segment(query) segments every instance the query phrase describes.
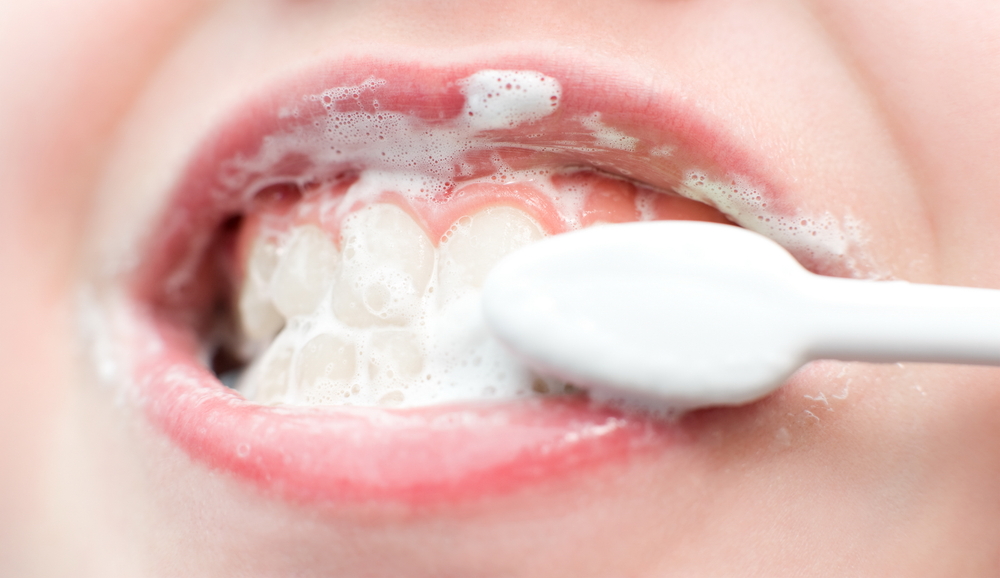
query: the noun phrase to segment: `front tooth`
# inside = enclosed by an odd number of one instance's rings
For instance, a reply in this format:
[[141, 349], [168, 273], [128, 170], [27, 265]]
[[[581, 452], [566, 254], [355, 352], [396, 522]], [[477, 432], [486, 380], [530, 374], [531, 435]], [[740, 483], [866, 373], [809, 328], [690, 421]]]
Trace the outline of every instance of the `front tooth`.
[[502, 257], [545, 236], [544, 232], [538, 224], [525, 213], [512, 207], [498, 206], [484, 209], [472, 215], [458, 220], [445, 235], [440, 246], [441, 258], [439, 273], [440, 282], [445, 294], [463, 287], [480, 288], [488, 273]]
[[339, 259], [338, 251], [333, 243], [322, 229], [313, 225], [304, 225], [293, 230], [291, 239], [283, 250], [270, 285], [270, 295], [278, 311], [286, 318], [311, 313], [318, 307], [333, 281]]
[[434, 248], [424, 231], [405, 211], [394, 205], [379, 203], [345, 217], [342, 228], [343, 265], [341, 275], [333, 293], [333, 307], [337, 317], [347, 324], [359, 327], [390, 324], [404, 324], [418, 314], [422, 297], [433, 271], [435, 255]]
[[[312, 338], [299, 352], [297, 363], [297, 380], [300, 396], [314, 403], [343, 403], [345, 398], [350, 396], [351, 392], [346, 383], [355, 375], [355, 348], [353, 344], [333, 334], [323, 333]], [[332, 399], [339, 393], [342, 399]]]
[[240, 325], [244, 336], [255, 342], [265, 342], [270, 339], [280, 330], [284, 320], [271, 301], [268, 294], [268, 288], [274, 273], [278, 260], [276, 244], [271, 239], [258, 238], [253, 244], [246, 266], [246, 272], [240, 292], [238, 304]]

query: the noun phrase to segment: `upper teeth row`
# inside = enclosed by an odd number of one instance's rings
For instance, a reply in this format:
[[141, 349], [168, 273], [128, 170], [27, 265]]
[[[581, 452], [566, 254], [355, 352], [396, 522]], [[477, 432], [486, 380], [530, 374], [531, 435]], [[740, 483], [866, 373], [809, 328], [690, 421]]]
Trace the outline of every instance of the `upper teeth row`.
[[342, 223], [339, 250], [324, 230], [314, 225], [300, 225], [279, 238], [263, 233], [253, 242], [239, 299], [239, 317], [245, 337], [259, 349], [279, 333], [243, 376], [239, 387], [249, 399], [265, 403], [334, 404], [410, 406], [489, 396], [511, 397], [531, 393], [532, 376], [489, 337], [480, 317], [477, 292], [490, 268], [505, 254], [545, 236], [540, 226], [524, 212], [508, 206], [493, 206], [457, 220], [442, 237], [437, 248], [409, 214], [395, 205], [378, 203], [348, 215]]

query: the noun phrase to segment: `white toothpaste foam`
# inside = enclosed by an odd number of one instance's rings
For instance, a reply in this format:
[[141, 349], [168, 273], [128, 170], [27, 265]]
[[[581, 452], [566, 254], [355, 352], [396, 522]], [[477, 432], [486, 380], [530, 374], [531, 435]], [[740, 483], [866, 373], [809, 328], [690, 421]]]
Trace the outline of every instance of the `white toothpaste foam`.
[[[280, 334], [246, 373], [239, 386], [248, 398], [267, 403], [411, 407], [477, 399], [508, 399], [533, 395], [534, 376], [488, 332], [480, 309], [480, 269], [506, 253], [543, 235], [541, 228], [523, 213], [493, 217], [490, 208], [459, 220], [436, 250], [411, 217], [394, 205], [377, 204], [348, 215], [342, 229], [342, 258], [332, 259], [340, 265], [327, 284], [323, 297], [309, 312], [292, 312]], [[281, 261], [304, 259], [295, 252], [306, 232], [316, 228], [310, 224], [286, 233], [277, 250]], [[247, 283], [263, 283], [270, 295], [310, 291], [315, 285], [288, 286], [284, 281], [254, 278]], [[468, 230], [478, 225], [479, 235], [470, 238]], [[458, 252], [449, 250], [455, 243], [464, 243]], [[505, 207], [497, 210], [509, 213], [517, 210]], [[549, 391], [560, 391], [554, 383]]]
[[762, 189], [744, 176], [733, 175], [725, 182], [714, 180], [699, 170], [690, 170], [675, 191], [680, 195], [715, 207], [739, 225], [768, 237], [784, 247], [801, 261], [815, 264], [834, 263], [844, 267], [850, 276], [884, 278], [875, 267], [872, 259], [863, 251], [864, 235], [862, 223], [849, 215], [839, 218], [827, 212], [820, 215], [782, 215], [770, 208]]
[[482, 70], [460, 81], [466, 100], [461, 117], [467, 120], [469, 127], [476, 131], [513, 128], [520, 125], [535, 122], [553, 113], [558, 106], [561, 95], [561, 86], [555, 79], [534, 71]]
[[579, 120], [583, 126], [591, 132], [597, 146], [610, 149], [614, 149], [632, 152], [636, 150], [639, 139], [628, 135], [601, 122], [601, 113], [595, 112], [590, 115], [582, 117]]

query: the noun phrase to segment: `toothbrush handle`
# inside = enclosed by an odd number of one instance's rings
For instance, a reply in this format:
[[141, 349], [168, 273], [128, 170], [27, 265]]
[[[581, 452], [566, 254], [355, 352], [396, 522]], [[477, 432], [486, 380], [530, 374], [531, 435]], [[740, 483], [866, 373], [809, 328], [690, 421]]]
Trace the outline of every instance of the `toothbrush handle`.
[[899, 281], [864, 281], [812, 276], [816, 286], [811, 285], [802, 315], [813, 324], [809, 357], [815, 359], [834, 359], [879, 362], [896, 362], [905, 361], [1000, 365], [1000, 290], [916, 284]]

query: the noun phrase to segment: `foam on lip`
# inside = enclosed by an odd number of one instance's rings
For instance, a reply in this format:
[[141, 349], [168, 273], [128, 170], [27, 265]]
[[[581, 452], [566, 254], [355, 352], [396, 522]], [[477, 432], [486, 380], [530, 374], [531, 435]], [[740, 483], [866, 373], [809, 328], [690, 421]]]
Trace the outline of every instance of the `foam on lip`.
[[[565, 96], [559, 80], [536, 71], [484, 69], [457, 81], [464, 99], [461, 109], [453, 118], [428, 120], [411, 113], [386, 110], [379, 98], [380, 91], [392, 89], [386, 80], [373, 77], [357, 85], [334, 87], [303, 98], [307, 101], [321, 103], [327, 113], [312, 126], [268, 135], [255, 156], [230, 159], [224, 168], [232, 183], [250, 195], [273, 182], [272, 169], [292, 152], [307, 157], [312, 167], [339, 166], [363, 168], [370, 174], [375, 171], [381, 184], [391, 181], [395, 190], [405, 197], [431, 200], [449, 190], [457, 179], [466, 179], [483, 172], [484, 163], [492, 168], [483, 179], [498, 182], [531, 179], [530, 171], [515, 171], [507, 165], [498, 151], [513, 148], [558, 151], [560, 146], [511, 143], [497, 135], [504, 130], [535, 124], [556, 112]], [[682, 181], [675, 186], [676, 193], [717, 208], [738, 224], [772, 238], [809, 265], [829, 261], [845, 262], [851, 272], [860, 277], [868, 268], [863, 255], [862, 226], [850, 216], [785, 214], [767, 205], [764, 187], [745, 175], [731, 173], [720, 179], [699, 167], [688, 167]], [[593, 149], [570, 147], [566, 150], [612, 150], [635, 152], [641, 147], [648, 148], [653, 159], [672, 155], [676, 147], [645, 142], [608, 122], [600, 110], [573, 117], [591, 135]], [[352, 189], [359, 203], [371, 203], [381, 187]], [[285, 114], [294, 117], [298, 112], [290, 108]], [[303, 183], [314, 177], [298, 176]], [[367, 190], [368, 198], [359, 196]]]
[[814, 266], [834, 262], [844, 264], [853, 277], [884, 277], [871, 272], [872, 268], [865, 258], [864, 252], [852, 251], [862, 244], [863, 228], [861, 223], [848, 215], [839, 220], [828, 212], [817, 216], [800, 214], [781, 214], [769, 208], [761, 188], [745, 177], [734, 175], [727, 181], [712, 179], [704, 171], [690, 170], [676, 190], [682, 196], [714, 206], [738, 224], [771, 239], [788, 250], [802, 263]]
[[588, 116], [580, 117], [580, 122], [585, 128], [589, 130], [597, 143], [607, 148], [617, 149], [625, 151], [634, 151], [639, 139], [630, 136], [601, 122], [601, 116], [599, 112], [595, 112]]
[[460, 81], [466, 99], [461, 118], [467, 119], [470, 128], [477, 131], [508, 128], [539, 120], [552, 113], [558, 106], [562, 90], [560, 84], [555, 79], [532, 71], [482, 70]]
[[[254, 158], [234, 158], [225, 169], [237, 176], [264, 175], [291, 151], [308, 156], [313, 166], [346, 165], [400, 173], [397, 183], [409, 180], [400, 191], [409, 196], [429, 198], [444, 191], [454, 177], [467, 176], [474, 170], [470, 154], [499, 148], [488, 133], [498, 129], [512, 129], [539, 121], [557, 110], [562, 92], [560, 82], [536, 71], [482, 70], [457, 82], [466, 97], [460, 113], [454, 118], [431, 122], [403, 112], [383, 110], [377, 94], [387, 81], [372, 78], [356, 86], [334, 87], [304, 99], [323, 104], [327, 115], [311, 128], [270, 135]], [[265, 175], [259, 181], [243, 184], [244, 188], [252, 192], [267, 184]], [[502, 172], [502, 161], [494, 162], [494, 168]]]

